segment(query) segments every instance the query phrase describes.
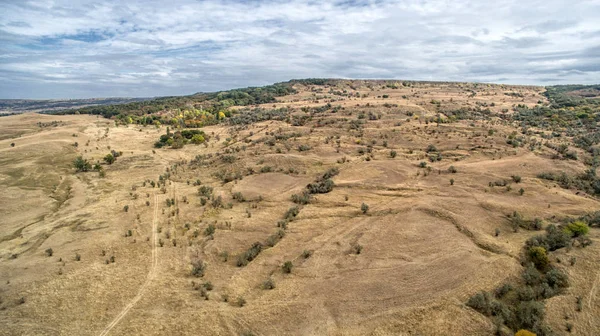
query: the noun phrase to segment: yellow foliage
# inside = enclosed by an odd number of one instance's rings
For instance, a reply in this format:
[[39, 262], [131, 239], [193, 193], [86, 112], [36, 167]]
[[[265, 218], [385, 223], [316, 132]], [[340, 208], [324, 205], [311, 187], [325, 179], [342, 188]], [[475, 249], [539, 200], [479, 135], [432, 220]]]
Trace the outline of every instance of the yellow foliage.
[[527, 330], [522, 329], [515, 333], [515, 336], [536, 336], [536, 334]]

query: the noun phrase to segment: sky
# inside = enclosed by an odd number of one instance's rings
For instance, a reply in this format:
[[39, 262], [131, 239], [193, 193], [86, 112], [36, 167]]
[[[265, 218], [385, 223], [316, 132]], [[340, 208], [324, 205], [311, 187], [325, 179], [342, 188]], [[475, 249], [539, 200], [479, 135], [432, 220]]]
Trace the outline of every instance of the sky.
[[171, 1], [81, 0], [0, 0], [0, 98], [32, 98], [146, 97], [188, 94], [251, 86], [260, 86], [293, 79], [308, 78], [401, 79], [412, 80], [463, 81], [545, 85], [575, 83], [590, 84], [600, 83], [600, 0], [494, 0], [322, 0], [318, 1], [282, 0]]

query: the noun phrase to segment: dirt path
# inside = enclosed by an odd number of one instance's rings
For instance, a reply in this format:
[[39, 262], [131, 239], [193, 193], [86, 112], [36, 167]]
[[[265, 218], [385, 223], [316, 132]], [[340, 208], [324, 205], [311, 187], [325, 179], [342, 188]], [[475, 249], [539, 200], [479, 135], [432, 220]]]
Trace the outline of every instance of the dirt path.
[[588, 308], [591, 309], [592, 307], [592, 303], [595, 298], [596, 294], [597, 287], [600, 282], [600, 272], [598, 272], [589, 294], [588, 303]]
[[154, 200], [155, 202], [152, 223], [152, 264], [145, 281], [138, 291], [137, 295], [130, 300], [130, 301], [121, 311], [104, 329], [100, 334], [100, 336], [106, 336], [126, 315], [142, 297], [146, 289], [155, 276], [158, 262], [158, 258], [157, 241], [158, 237], [157, 232], [158, 204], [158, 195], [155, 194]]

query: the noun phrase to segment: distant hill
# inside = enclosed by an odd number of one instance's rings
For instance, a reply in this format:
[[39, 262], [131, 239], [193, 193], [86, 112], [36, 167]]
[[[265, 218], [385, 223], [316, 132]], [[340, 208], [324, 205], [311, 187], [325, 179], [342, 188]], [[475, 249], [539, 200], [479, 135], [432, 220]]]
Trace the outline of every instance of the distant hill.
[[91, 98], [89, 99], [62, 99], [40, 100], [18, 99], [0, 99], [0, 114], [16, 114], [30, 112], [47, 113], [62, 110], [68, 110], [92, 106], [115, 105], [127, 103], [138, 102], [154, 99], [155, 98]]

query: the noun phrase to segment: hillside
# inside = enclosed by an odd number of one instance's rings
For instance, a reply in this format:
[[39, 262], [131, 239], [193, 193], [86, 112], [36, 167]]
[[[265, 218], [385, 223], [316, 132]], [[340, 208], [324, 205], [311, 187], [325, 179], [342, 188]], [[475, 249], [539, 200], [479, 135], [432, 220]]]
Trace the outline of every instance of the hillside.
[[64, 111], [54, 115], [28, 113], [0, 118], [0, 183], [5, 191], [0, 200], [0, 335], [468, 335], [513, 334], [522, 328], [544, 335], [600, 335], [600, 271], [600, 178], [595, 174], [600, 155], [600, 104], [597, 86], [548, 87], [411, 81], [307, 79], [266, 86]]

